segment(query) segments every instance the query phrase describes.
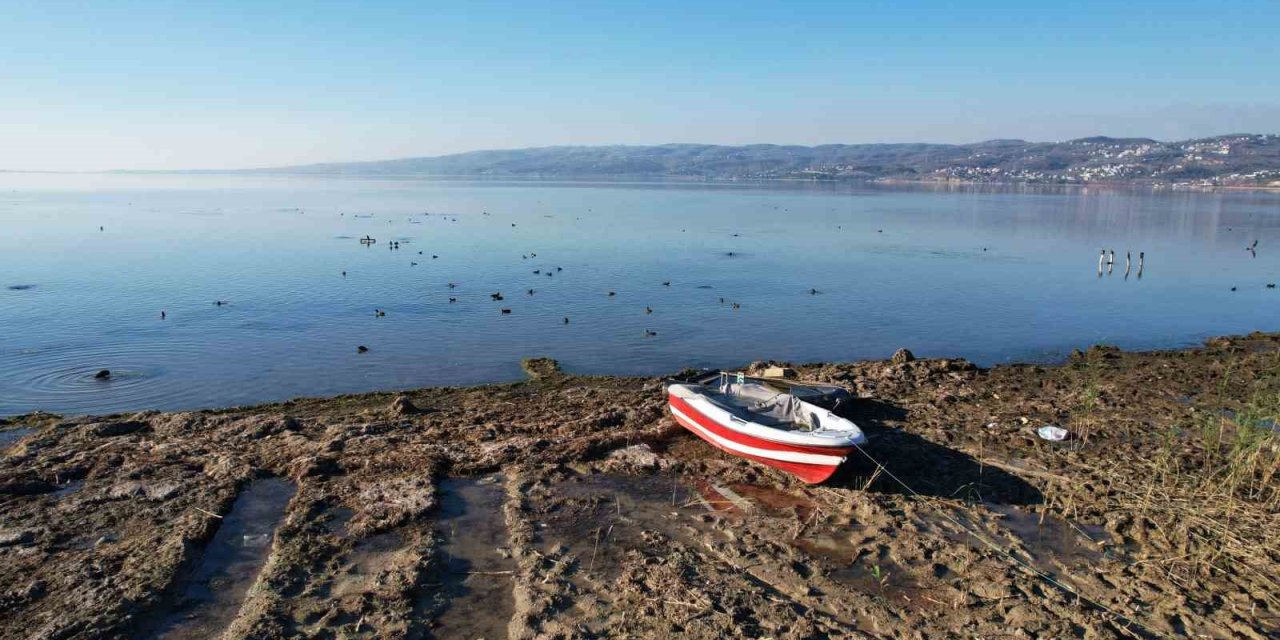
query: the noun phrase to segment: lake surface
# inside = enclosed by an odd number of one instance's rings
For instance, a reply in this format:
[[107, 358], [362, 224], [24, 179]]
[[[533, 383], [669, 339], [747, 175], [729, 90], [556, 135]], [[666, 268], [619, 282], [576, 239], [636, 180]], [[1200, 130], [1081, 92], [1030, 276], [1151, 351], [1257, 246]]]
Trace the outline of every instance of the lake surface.
[[[520, 379], [520, 358], [545, 355], [580, 373], [661, 374], [692, 366], [732, 367], [754, 360], [835, 361], [886, 357], [902, 346], [921, 356], [965, 357], [985, 365], [1013, 360], [1054, 361], [1076, 347], [1103, 342], [1134, 349], [1186, 346], [1216, 334], [1280, 329], [1280, 291], [1264, 287], [1280, 280], [1280, 194], [1091, 189], [917, 188], [806, 184], [605, 183], [198, 175], [53, 175], [0, 173], [0, 415], [40, 410], [74, 413], [211, 407], [350, 392]], [[1098, 252], [1103, 246], [1118, 253], [1112, 273], [1097, 274]], [[1126, 251], [1133, 252], [1134, 268], [1125, 276]], [[1139, 250], [1147, 255], [1140, 278], [1136, 262]], [[93, 378], [101, 368], [113, 372], [109, 381]]]

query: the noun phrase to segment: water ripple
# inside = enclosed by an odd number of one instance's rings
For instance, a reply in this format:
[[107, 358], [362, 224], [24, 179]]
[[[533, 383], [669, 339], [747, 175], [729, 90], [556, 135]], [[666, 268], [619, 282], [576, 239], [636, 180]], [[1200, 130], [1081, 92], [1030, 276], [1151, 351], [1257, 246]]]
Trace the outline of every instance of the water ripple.
[[[38, 409], [69, 412], [94, 412], [124, 406], [145, 408], [196, 395], [200, 392], [178, 376], [171, 375], [171, 367], [179, 363], [194, 363], [207, 352], [208, 346], [176, 342], [165, 342], [156, 344], [128, 344], [62, 345], [53, 348], [24, 351], [0, 355], [0, 413], [18, 413]], [[110, 379], [100, 380], [94, 377], [102, 368], [111, 371]]]

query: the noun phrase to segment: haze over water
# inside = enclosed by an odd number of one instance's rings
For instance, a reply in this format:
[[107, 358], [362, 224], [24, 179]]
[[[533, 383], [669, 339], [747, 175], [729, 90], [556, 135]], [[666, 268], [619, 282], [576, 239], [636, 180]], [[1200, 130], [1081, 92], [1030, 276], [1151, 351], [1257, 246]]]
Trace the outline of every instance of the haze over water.
[[[1187, 346], [1211, 335], [1280, 329], [1280, 290], [1264, 288], [1280, 279], [1280, 193], [1209, 193], [1108, 189], [911, 188], [813, 184], [606, 183], [201, 175], [0, 175], [0, 415], [40, 410], [74, 413], [213, 407], [337, 393], [514, 380], [522, 357], [551, 356], [573, 373], [664, 374], [686, 367], [733, 367], [753, 360], [838, 361], [886, 357], [902, 346], [921, 356], [964, 357], [987, 365], [1012, 360], [1047, 361], [1099, 341], [1134, 349]], [[1112, 274], [1096, 275], [1098, 251], [1104, 247], [1118, 252]], [[1124, 252], [1133, 252], [1133, 271], [1125, 278]], [[1137, 252], [1146, 251], [1145, 271], [1137, 277]], [[94, 380], [99, 369], [111, 369], [111, 380]], [[1257, 239], [1256, 258], [1245, 248]]]

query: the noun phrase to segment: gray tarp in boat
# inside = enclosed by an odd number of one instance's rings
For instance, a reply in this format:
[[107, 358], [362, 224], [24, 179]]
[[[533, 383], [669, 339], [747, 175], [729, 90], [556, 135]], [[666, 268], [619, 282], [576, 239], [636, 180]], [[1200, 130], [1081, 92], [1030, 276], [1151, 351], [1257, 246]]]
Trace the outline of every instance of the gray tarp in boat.
[[816, 424], [814, 417], [808, 415], [802, 402], [793, 395], [757, 383], [747, 382], [740, 384], [730, 381], [720, 385], [715, 399], [740, 418], [768, 426], [778, 427], [809, 428]]

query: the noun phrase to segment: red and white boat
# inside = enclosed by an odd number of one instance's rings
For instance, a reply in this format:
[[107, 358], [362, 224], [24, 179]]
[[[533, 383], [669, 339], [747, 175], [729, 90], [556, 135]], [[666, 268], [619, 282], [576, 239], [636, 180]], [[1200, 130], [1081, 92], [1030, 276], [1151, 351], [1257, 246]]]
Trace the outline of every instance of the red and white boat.
[[790, 381], [748, 377], [719, 373], [691, 383], [668, 383], [667, 391], [670, 410], [678, 423], [713, 445], [729, 453], [789, 472], [807, 483], [820, 483], [829, 478], [852, 451], [866, 442], [866, 436], [855, 424], [814, 403], [846, 393], [841, 388], [798, 384]]

